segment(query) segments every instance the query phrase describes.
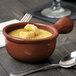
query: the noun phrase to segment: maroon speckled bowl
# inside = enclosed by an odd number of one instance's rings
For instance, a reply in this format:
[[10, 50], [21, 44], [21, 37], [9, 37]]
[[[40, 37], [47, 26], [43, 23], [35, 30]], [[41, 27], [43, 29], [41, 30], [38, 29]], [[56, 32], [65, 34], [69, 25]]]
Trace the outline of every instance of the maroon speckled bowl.
[[[33, 22], [29, 22], [17, 23], [6, 26], [3, 30], [3, 33], [6, 39], [6, 48], [8, 52], [13, 58], [23, 61], [32, 62], [36, 62], [41, 61], [49, 57], [53, 52], [55, 48], [56, 44], [56, 39], [59, 33], [67, 33], [71, 31], [72, 31], [73, 27], [73, 25], [74, 25], [72, 20], [66, 17], [64, 17], [62, 18], [55, 23], [57, 24], [46, 24]], [[9, 33], [9, 32], [19, 28], [23, 28], [26, 24], [33, 24], [37, 26], [38, 28], [46, 30], [52, 33], [53, 35], [49, 37], [41, 39], [22, 39], [13, 37], [7, 34]]]

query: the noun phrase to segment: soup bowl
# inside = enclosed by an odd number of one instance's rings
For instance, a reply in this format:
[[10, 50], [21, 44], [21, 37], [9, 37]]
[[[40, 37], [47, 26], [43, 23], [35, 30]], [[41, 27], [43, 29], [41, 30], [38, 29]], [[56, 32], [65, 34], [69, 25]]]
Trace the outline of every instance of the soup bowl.
[[[37, 62], [47, 59], [53, 52], [55, 48], [56, 44], [56, 39], [60, 33], [61, 34], [67, 33], [71, 31], [72, 31], [74, 25], [72, 20], [66, 17], [64, 17], [60, 19], [54, 24], [46, 24], [34, 22], [24, 22], [7, 25], [8, 26], [4, 27], [3, 32], [4, 35], [6, 40], [5, 39], [6, 43], [6, 48], [8, 53], [14, 58], [18, 60], [29, 62]], [[23, 39], [14, 37], [9, 35], [8, 33], [16, 29], [23, 28], [25, 26], [27, 25], [25, 24], [33, 24], [39, 28], [42, 29], [46, 30], [52, 33], [53, 34], [52, 36], [40, 39]]]

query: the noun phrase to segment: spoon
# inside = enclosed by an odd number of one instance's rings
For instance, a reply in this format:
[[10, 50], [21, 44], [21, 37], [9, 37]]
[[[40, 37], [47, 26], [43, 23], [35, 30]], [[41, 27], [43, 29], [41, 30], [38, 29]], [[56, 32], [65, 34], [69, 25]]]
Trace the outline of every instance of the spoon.
[[52, 67], [59, 67], [68, 68], [74, 66], [76, 63], [76, 51], [75, 51], [71, 52], [71, 53], [67, 55], [59, 61], [59, 64], [52, 64], [44, 66], [40, 68], [36, 69], [26, 72], [14, 73], [10, 73], [9, 76], [24, 76], [30, 74], [35, 73], [42, 70], [45, 70]]

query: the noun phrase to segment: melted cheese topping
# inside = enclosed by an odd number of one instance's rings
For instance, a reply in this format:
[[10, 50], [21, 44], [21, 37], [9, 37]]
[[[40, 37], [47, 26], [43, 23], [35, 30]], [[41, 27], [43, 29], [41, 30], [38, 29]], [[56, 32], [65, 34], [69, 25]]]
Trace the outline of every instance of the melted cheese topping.
[[18, 38], [29, 39], [38, 39], [45, 38], [53, 35], [52, 34], [52, 33], [49, 32], [45, 30], [37, 28], [35, 25], [31, 24], [27, 24], [24, 28], [14, 30], [9, 33], [10, 36], [13, 36]]

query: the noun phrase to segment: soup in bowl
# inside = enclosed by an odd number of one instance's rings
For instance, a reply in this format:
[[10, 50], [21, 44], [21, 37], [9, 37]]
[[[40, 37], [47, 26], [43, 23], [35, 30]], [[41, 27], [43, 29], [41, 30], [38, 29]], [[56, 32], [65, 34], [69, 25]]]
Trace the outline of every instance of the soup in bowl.
[[33, 24], [28, 24], [23, 28], [17, 29], [10, 32], [9, 31], [9, 35], [15, 37], [25, 39], [38, 39], [45, 38], [53, 35], [52, 34], [52, 33], [49, 32], [45, 30], [37, 28], [38, 27]]
[[[55, 48], [56, 44], [56, 39], [59, 33], [67, 33], [71, 31], [72, 31], [73, 27], [73, 21], [70, 19], [66, 17], [63, 18], [61, 18], [58, 22], [57, 20], [56, 24], [46, 24], [33, 22], [29, 22], [17, 23], [6, 26], [3, 30], [3, 33], [6, 39], [6, 48], [8, 53], [14, 58], [18, 60], [29, 62], [37, 62], [47, 59], [53, 52]], [[31, 27], [31, 25], [29, 29], [28, 30], [26, 26], [29, 25], [27, 24], [32, 25], [36, 27], [36, 31], [35, 29], [30, 29]], [[40, 36], [41, 34], [41, 38]]]

